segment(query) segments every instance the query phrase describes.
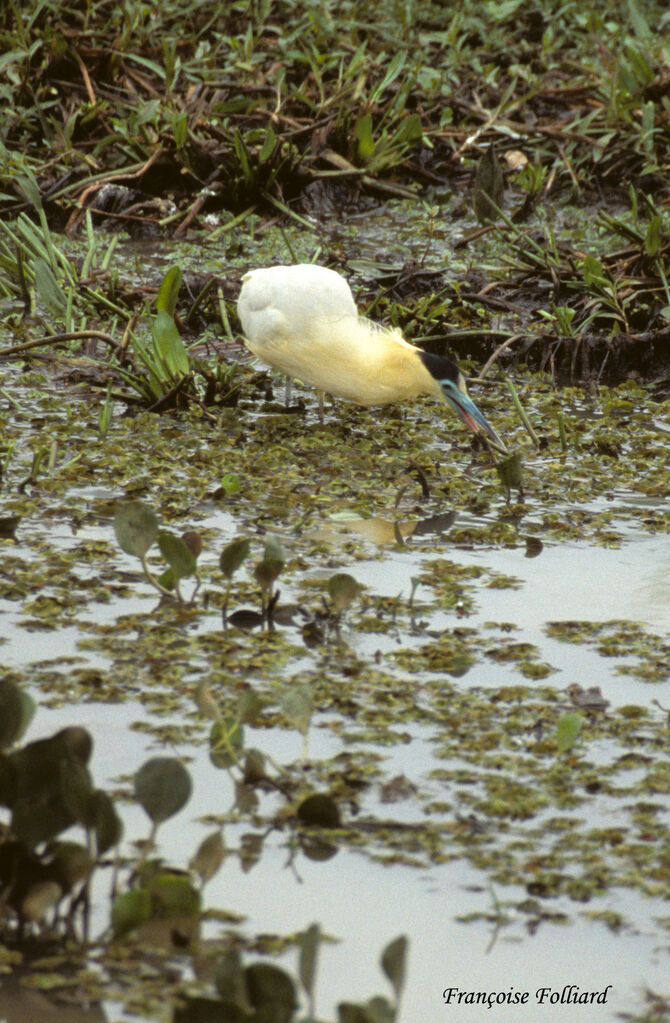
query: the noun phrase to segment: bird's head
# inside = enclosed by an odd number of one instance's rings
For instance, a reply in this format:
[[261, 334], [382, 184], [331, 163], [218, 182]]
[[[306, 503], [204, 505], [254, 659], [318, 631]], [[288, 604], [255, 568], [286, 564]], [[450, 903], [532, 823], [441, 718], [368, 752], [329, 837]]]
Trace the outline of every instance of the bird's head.
[[421, 351], [421, 360], [439, 387], [440, 394], [472, 431], [485, 436], [494, 447], [503, 453], [507, 453], [507, 448], [472, 400], [468, 395], [464, 377], [456, 364], [451, 359]]

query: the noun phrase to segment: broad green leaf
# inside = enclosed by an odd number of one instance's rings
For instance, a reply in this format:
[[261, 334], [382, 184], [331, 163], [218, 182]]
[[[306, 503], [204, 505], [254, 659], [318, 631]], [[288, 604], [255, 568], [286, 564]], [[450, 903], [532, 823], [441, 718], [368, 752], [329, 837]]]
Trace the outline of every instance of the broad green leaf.
[[168, 566], [161, 574], [158, 578], [159, 585], [165, 590], [172, 592], [175, 588], [177, 581], [178, 581], [172, 568]]
[[87, 879], [91, 872], [94, 862], [88, 850], [79, 843], [67, 841], [55, 843], [54, 854], [51, 863], [51, 867], [64, 893], [69, 894], [76, 884]]
[[560, 753], [565, 752], [575, 744], [581, 730], [582, 724], [582, 717], [578, 714], [572, 712], [568, 712], [559, 719], [556, 729], [556, 742]]
[[246, 785], [254, 785], [267, 778], [265, 767], [265, 759], [264, 754], [259, 750], [254, 748], [247, 751], [244, 763], [243, 774], [243, 780]]
[[177, 580], [193, 575], [196, 569], [196, 559], [193, 553], [182, 539], [166, 531], [160, 531], [158, 535], [158, 546]]
[[214, 723], [211, 729], [209, 738], [210, 746], [210, 760], [217, 768], [226, 768], [236, 761], [236, 753], [244, 747], [244, 730], [242, 726], [235, 718], [228, 716]]
[[218, 998], [210, 998], [202, 996], [193, 996], [182, 993], [176, 998], [171, 1023], [254, 1023], [244, 1007], [227, 1000], [223, 1001]]
[[20, 902], [20, 912], [27, 922], [41, 922], [46, 916], [58, 903], [63, 894], [61, 886], [53, 880], [46, 880], [33, 883]]
[[112, 904], [111, 917], [112, 929], [115, 937], [120, 937], [139, 927], [151, 918], [151, 897], [149, 891], [143, 888], [136, 888], [117, 896]]
[[408, 943], [406, 936], [401, 935], [386, 946], [382, 953], [381, 960], [382, 969], [392, 984], [397, 1001], [404, 986], [406, 974], [406, 959]]
[[220, 485], [223, 492], [228, 496], [232, 496], [240, 491], [241, 487], [240, 479], [238, 474], [233, 472], [225, 474], [222, 478]]
[[227, 579], [231, 579], [237, 570], [241, 566], [248, 555], [250, 547], [250, 542], [248, 538], [244, 537], [240, 537], [235, 539], [225, 546], [220, 556], [220, 567], [222, 572]]
[[218, 870], [225, 856], [225, 847], [221, 830], [218, 829], [204, 838], [189, 865], [191, 870], [196, 871], [204, 885]]
[[178, 759], [167, 757], [157, 757], [149, 760], [139, 769], [134, 778], [134, 787], [135, 797], [141, 804], [152, 821], [157, 824], [176, 814], [187, 802], [191, 794], [192, 785], [189, 773]]
[[502, 483], [508, 490], [517, 489], [522, 486], [522, 457], [520, 451], [515, 451], [501, 459], [496, 466], [497, 471]]
[[63, 758], [59, 764], [59, 789], [64, 806], [78, 822], [85, 824], [87, 820], [89, 802], [93, 792], [93, 786], [90, 774], [85, 766], [76, 758], [72, 756]]
[[290, 1023], [297, 1006], [297, 999], [293, 980], [286, 972], [273, 965], [261, 962], [253, 964], [244, 970], [249, 1001], [256, 1012], [259, 1019], [270, 1020], [274, 1023]]
[[296, 812], [301, 823], [307, 826], [316, 826], [324, 828], [336, 828], [340, 826], [341, 820], [338, 807], [334, 800], [329, 795], [322, 793], [314, 793], [303, 800], [299, 805]]
[[123, 834], [123, 824], [117, 813], [113, 802], [109, 795], [103, 790], [94, 790], [89, 802], [87, 813], [87, 825], [94, 830], [98, 855], [102, 855], [120, 842]]
[[335, 611], [339, 612], [345, 610], [356, 598], [361, 590], [361, 585], [356, 581], [354, 577], [347, 573], [342, 572], [335, 574], [329, 578], [327, 585], [329, 595], [333, 603]]
[[218, 992], [225, 1001], [237, 1004], [244, 1005], [246, 1001], [246, 986], [241, 955], [239, 949], [231, 949], [224, 952], [217, 960], [214, 972], [214, 983]]
[[158, 519], [153, 509], [145, 503], [140, 501], [131, 501], [117, 505], [115, 512], [114, 525], [117, 541], [124, 552], [142, 559], [158, 536]]
[[313, 712], [313, 696], [311, 688], [307, 685], [294, 686], [282, 695], [281, 702], [281, 707], [293, 726], [305, 736], [307, 732]]
[[26, 729], [35, 712], [35, 704], [29, 696], [23, 692], [21, 688], [9, 679], [0, 679], [0, 749], [8, 748], [18, 741]]
[[321, 934], [320, 926], [316, 923], [311, 925], [303, 935], [299, 946], [299, 966], [298, 971], [300, 980], [308, 997], [312, 999]]
[[242, 691], [239, 695], [236, 706], [236, 716], [239, 721], [243, 723], [252, 725], [258, 721], [263, 708], [263, 704], [257, 693], [251, 689], [247, 689]]
[[186, 875], [163, 870], [152, 879], [149, 888], [151, 896], [151, 913], [152, 919], [163, 919], [175, 916], [193, 916], [200, 912], [200, 895]]
[[393, 1009], [385, 999], [375, 1000], [378, 1004], [368, 1003], [364, 1005], [352, 1003], [339, 1003], [337, 1007], [338, 1015], [338, 1023], [393, 1023], [394, 1019]]
[[263, 559], [255, 567], [254, 571], [257, 579], [263, 589], [270, 589], [275, 580], [283, 569], [285, 562], [283, 551], [280, 543], [277, 537], [269, 533], [266, 538]]

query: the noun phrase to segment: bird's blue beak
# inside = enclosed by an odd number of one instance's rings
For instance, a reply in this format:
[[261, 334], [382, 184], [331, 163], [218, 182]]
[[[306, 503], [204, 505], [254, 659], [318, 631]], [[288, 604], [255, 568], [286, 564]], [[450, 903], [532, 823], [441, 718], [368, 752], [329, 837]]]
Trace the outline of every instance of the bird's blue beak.
[[474, 432], [486, 436], [493, 445], [502, 453], [508, 454], [508, 450], [498, 435], [466, 392], [460, 388], [458, 384], [449, 380], [441, 382], [444, 396], [467, 426]]

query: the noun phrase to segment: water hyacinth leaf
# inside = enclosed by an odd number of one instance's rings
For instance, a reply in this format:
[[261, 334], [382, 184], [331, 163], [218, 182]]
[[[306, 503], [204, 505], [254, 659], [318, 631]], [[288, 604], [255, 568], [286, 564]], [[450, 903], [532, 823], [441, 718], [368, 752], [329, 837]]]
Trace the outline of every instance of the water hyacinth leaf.
[[114, 518], [114, 527], [117, 540], [122, 550], [126, 553], [139, 558], [143, 558], [156, 539], [159, 529], [157, 516], [152, 508], [146, 503], [139, 501], [132, 501], [117, 505]]
[[34, 701], [22, 689], [9, 679], [1, 679], [0, 684], [0, 749], [8, 748], [18, 741], [26, 730], [35, 711]]
[[21, 521], [22, 517], [21, 515], [0, 516], [0, 539], [15, 539], [16, 530]]
[[313, 696], [311, 688], [307, 685], [293, 687], [284, 694], [281, 699], [281, 707], [293, 726], [305, 736], [307, 732], [313, 712]]
[[243, 748], [244, 740], [244, 730], [241, 724], [234, 718], [228, 716], [214, 723], [211, 729], [209, 738], [210, 746], [210, 760], [217, 768], [227, 768], [237, 761], [237, 752]]
[[48, 790], [43, 796], [23, 797], [13, 801], [12, 806], [11, 830], [14, 836], [30, 849], [41, 843], [52, 839], [75, 823], [75, 818], [63, 805], [62, 800]]
[[256, 1011], [259, 1019], [272, 1020], [272, 1023], [290, 1023], [298, 1004], [293, 980], [286, 972], [268, 963], [255, 963], [244, 969], [249, 1002]]
[[281, 544], [276, 536], [268, 534], [265, 541], [263, 560], [257, 564], [254, 570], [256, 578], [263, 590], [269, 590], [284, 567], [285, 561]]
[[396, 998], [399, 998], [405, 983], [406, 973], [406, 961], [408, 942], [406, 936], [402, 935], [389, 943], [382, 952], [381, 961], [382, 969], [392, 984]]
[[65, 894], [70, 893], [76, 884], [86, 880], [89, 876], [93, 867], [93, 861], [87, 849], [82, 845], [75, 842], [64, 841], [56, 843], [55, 853], [52, 860], [51, 865]]
[[59, 788], [64, 806], [74, 819], [81, 823], [86, 823], [88, 815], [89, 802], [93, 792], [93, 787], [91, 777], [87, 769], [80, 761], [73, 757], [62, 758], [58, 766], [59, 772]]
[[243, 563], [249, 554], [250, 542], [248, 538], [244, 537], [240, 537], [235, 539], [225, 546], [220, 555], [219, 561], [221, 570], [224, 576], [230, 580]]
[[227, 623], [241, 630], [250, 630], [261, 626], [265, 620], [263, 614], [252, 609], [243, 608], [234, 612], [227, 617]]
[[[235, 794], [234, 804], [237, 811], [241, 816], [247, 816], [255, 812], [259, 804], [258, 798], [253, 787], [245, 782], [236, 779], [234, 784]], [[243, 840], [243, 855], [242, 857], [243, 869], [248, 869], [248, 851]], [[259, 856], [262, 849], [262, 839], [259, 845]]]
[[181, 534], [181, 539], [186, 546], [191, 552], [196, 560], [202, 551], [202, 536], [198, 531], [189, 530]]
[[149, 887], [151, 898], [151, 913], [152, 919], [164, 919], [176, 916], [183, 917], [192, 917], [200, 912], [200, 894], [194, 887], [189, 878], [183, 874], [166, 871], [162, 871], [153, 878]]
[[176, 1002], [172, 1019], [172, 1023], [223, 1023], [249, 1023], [250, 1017], [245, 1008], [232, 1002], [201, 996], [191, 996], [180, 994]]
[[218, 829], [204, 838], [189, 865], [191, 870], [197, 873], [203, 885], [217, 873], [225, 856], [225, 847], [221, 831]]
[[43, 303], [51, 313], [58, 315], [64, 315], [67, 305], [67, 299], [50, 266], [43, 258], [37, 257], [34, 262], [34, 268], [36, 288]]
[[321, 934], [320, 926], [314, 922], [304, 933], [300, 942], [298, 974], [302, 985], [310, 1000], [313, 998], [313, 991]]
[[335, 574], [329, 578], [327, 585], [328, 593], [333, 603], [335, 611], [338, 612], [345, 610], [356, 598], [360, 592], [362, 587], [350, 574], [342, 572]]
[[582, 717], [578, 714], [572, 712], [568, 712], [561, 717], [557, 723], [555, 736], [558, 749], [561, 753], [565, 752], [571, 748], [576, 742], [582, 727]]
[[89, 802], [87, 816], [88, 827], [94, 829], [98, 855], [102, 855], [120, 842], [123, 834], [123, 824], [117, 813], [113, 802], [109, 795], [103, 790], [94, 790]]
[[177, 813], [187, 802], [191, 794], [192, 785], [189, 773], [178, 759], [166, 757], [157, 757], [149, 760], [139, 769], [134, 778], [134, 789], [135, 797], [142, 806], [154, 824], [158, 824]]
[[544, 546], [542, 542], [538, 537], [529, 536], [525, 538], [526, 549], [525, 554], [525, 558], [533, 558], [542, 553]]
[[508, 491], [515, 490], [519, 490], [522, 486], [522, 457], [520, 452], [513, 452], [497, 462], [496, 467], [497, 472], [502, 483]]
[[297, 816], [301, 823], [307, 826], [316, 826], [326, 828], [336, 828], [340, 826], [341, 821], [338, 807], [334, 800], [327, 794], [316, 793], [305, 798], [299, 805], [297, 809]]
[[168, 566], [161, 574], [158, 578], [159, 585], [165, 590], [172, 592], [175, 588], [178, 581], [172, 568]]
[[0, 807], [12, 808], [16, 797], [16, 774], [10, 757], [0, 751]]
[[337, 1014], [338, 1023], [373, 1023], [367, 1014], [364, 1006], [353, 1004], [355, 1003], [338, 1003], [337, 1010]]
[[154, 350], [169, 377], [173, 379], [179, 379], [189, 373], [189, 363], [187, 351], [172, 316], [166, 310], [159, 310], [152, 322], [152, 335], [154, 343]]
[[266, 778], [265, 765], [265, 755], [259, 750], [254, 748], [249, 750], [246, 755], [244, 763], [243, 776], [244, 783], [248, 785], [253, 785], [258, 783]]
[[43, 880], [32, 885], [22, 900], [20, 906], [20, 912], [27, 922], [41, 922], [51, 910], [55, 908], [64, 893], [59, 884], [53, 880]]
[[139, 927], [151, 918], [151, 894], [146, 888], [137, 888], [116, 896], [112, 905], [111, 916], [112, 929], [115, 937], [120, 937]]
[[172, 570], [174, 578], [178, 580], [193, 575], [196, 570], [196, 558], [182, 538], [165, 531], [160, 531], [157, 538], [160, 551]]
[[201, 680], [196, 688], [194, 697], [197, 708], [201, 715], [212, 720], [216, 721], [221, 717], [219, 706], [209, 686], [207, 680]]
[[221, 491], [227, 496], [232, 496], [239, 492], [241, 488], [241, 483], [239, 475], [231, 472], [226, 474], [221, 478], [220, 487]]
[[218, 992], [226, 1002], [242, 1005], [246, 1003], [246, 986], [241, 955], [238, 949], [231, 949], [224, 952], [217, 960], [214, 971], [214, 983]]
[[181, 269], [177, 266], [172, 266], [166, 273], [163, 278], [156, 301], [156, 310], [167, 312], [170, 317], [174, 317], [179, 289], [181, 285], [182, 275]]
[[338, 1015], [338, 1023], [393, 1023], [395, 1016], [393, 1008], [386, 999], [376, 998], [364, 1005], [352, 1003], [339, 1003], [337, 1007]]
[[253, 724], [259, 720], [263, 705], [257, 693], [250, 689], [242, 691], [239, 696], [236, 707], [236, 715], [238, 720], [243, 723], [249, 724]]

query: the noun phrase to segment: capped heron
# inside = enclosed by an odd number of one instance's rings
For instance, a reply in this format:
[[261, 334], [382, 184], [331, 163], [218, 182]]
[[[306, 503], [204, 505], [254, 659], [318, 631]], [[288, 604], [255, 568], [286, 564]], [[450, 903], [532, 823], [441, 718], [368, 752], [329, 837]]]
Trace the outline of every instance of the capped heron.
[[341, 275], [330, 269], [311, 263], [251, 270], [244, 275], [237, 307], [246, 345], [254, 355], [271, 367], [329, 394], [366, 407], [403, 401], [425, 394], [447, 402], [473, 432], [483, 435], [500, 451], [506, 452], [505, 446], [469, 396], [462, 373], [451, 359], [426, 352], [408, 343], [398, 329], [387, 329], [359, 316], [349, 284]]

